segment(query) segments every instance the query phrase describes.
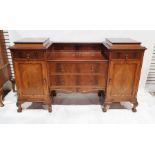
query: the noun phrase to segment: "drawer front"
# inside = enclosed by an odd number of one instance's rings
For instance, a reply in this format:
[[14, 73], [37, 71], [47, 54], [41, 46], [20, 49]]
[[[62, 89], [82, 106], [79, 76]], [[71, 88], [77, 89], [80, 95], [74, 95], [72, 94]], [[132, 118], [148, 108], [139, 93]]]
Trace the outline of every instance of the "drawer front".
[[48, 64], [49, 68], [50, 75], [51, 74], [56, 74], [58, 73], [67, 74], [67, 73], [71, 74], [75, 73], [74, 74], [78, 73], [76, 74], [85, 74], [100, 73], [105, 75], [107, 74], [108, 64], [107, 62], [99, 63], [94, 63], [90, 62], [80, 63], [76, 62], [78, 63], [67, 62], [67, 63], [58, 62], [56, 63], [50, 63]]
[[77, 51], [77, 52], [73, 50], [74, 51], [70, 50], [72, 51], [67, 51], [63, 52], [63, 50], [61, 51], [60, 49], [58, 52], [54, 51], [50, 52], [47, 52], [47, 60], [63, 60], [74, 59], [72, 60], [78, 59], [76, 60], [83, 59], [87, 59], [85, 60], [89, 59], [92, 60], [96, 59], [103, 60], [103, 57], [100, 51], [98, 52], [82, 52], [78, 51], [80, 52]]
[[79, 52], [78, 51], [77, 56], [84, 57], [91, 57], [95, 56], [96, 57], [101, 56], [101, 52], [100, 51], [98, 52], [93, 52], [95, 51], [89, 52], [88, 52], [82, 51], [84, 52]]
[[50, 74], [54, 74], [58, 73], [62, 74], [69, 73], [73, 73], [77, 71], [77, 67], [75, 63], [49, 63], [48, 67], [49, 65], [49, 70]]
[[66, 76], [60, 75], [53, 75], [51, 76], [50, 77], [50, 85], [53, 86], [75, 86], [76, 84], [76, 77], [72, 75], [64, 75]]
[[112, 52], [111, 54], [111, 58], [114, 59], [127, 59], [125, 60], [130, 59], [140, 59], [141, 58], [141, 54], [137, 52], [127, 52], [123, 51], [125, 52]]
[[105, 87], [106, 79], [103, 75], [92, 75], [94, 76], [88, 75], [80, 75], [82, 76], [77, 76], [78, 81], [78, 85], [83, 86], [90, 86], [93, 87], [91, 86], [101, 87]]
[[13, 51], [13, 56], [15, 59], [19, 59], [17, 58], [22, 59], [44, 59], [44, 51], [16, 51], [14, 53]]
[[62, 60], [76, 58], [76, 54], [73, 50], [73, 53], [72, 51], [68, 52], [62, 52], [64, 51], [60, 52], [61, 51], [57, 52], [47, 52], [47, 59], [50, 60], [55, 60], [59, 59]]
[[92, 75], [94, 76], [88, 75], [54, 75], [50, 76], [50, 84], [51, 88], [53, 86], [57, 86], [74, 87], [83, 86], [87, 86], [94, 87], [92, 86], [100, 87], [104, 88], [106, 83], [106, 77], [105, 77], [102, 75]]
[[90, 74], [88, 73], [92, 74], [94, 73], [103, 74], [107, 74], [108, 64], [107, 62], [103, 63], [105, 62], [101, 63], [82, 63], [78, 64], [78, 71], [83, 74]]

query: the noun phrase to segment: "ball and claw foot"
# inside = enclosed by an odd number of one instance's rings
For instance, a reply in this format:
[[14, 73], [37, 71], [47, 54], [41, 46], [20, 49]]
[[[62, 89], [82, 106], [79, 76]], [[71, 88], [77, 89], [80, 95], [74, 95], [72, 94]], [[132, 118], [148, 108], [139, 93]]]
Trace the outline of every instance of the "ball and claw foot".
[[17, 112], [20, 113], [22, 112], [22, 108], [20, 107], [18, 107]]
[[17, 112], [20, 113], [22, 112], [22, 108], [21, 103], [17, 102], [16, 104], [18, 107]]
[[136, 109], [138, 105], [138, 102], [137, 102], [133, 104], [132, 112], [137, 112], [137, 109]]
[[108, 108], [108, 105], [104, 105], [102, 109], [104, 111], [102, 112], [107, 112]]
[[133, 107], [132, 110], [132, 112], [137, 112], [137, 111], [136, 107]]
[[51, 113], [52, 111], [52, 107], [50, 106], [48, 106], [48, 112]]
[[4, 107], [4, 104], [2, 103], [0, 103], [0, 107]]

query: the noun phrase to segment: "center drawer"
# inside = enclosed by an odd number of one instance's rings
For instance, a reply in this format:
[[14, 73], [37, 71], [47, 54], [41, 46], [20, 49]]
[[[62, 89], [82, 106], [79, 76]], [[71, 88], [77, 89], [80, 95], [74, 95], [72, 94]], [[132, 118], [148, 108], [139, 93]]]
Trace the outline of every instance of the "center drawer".
[[26, 60], [31, 59], [36, 59], [34, 60], [38, 59], [41, 60], [39, 59], [44, 59], [44, 53], [46, 52], [42, 51], [37, 51], [26, 50], [22, 51], [19, 51], [13, 52], [13, 58], [18, 59], [28, 59]]
[[106, 62], [94, 62], [96, 63], [88, 62], [79, 62], [81, 63], [77, 62], [49, 62], [48, 65], [49, 69], [49, 73], [50, 75], [57, 74], [78, 74], [82, 73], [83, 74], [87, 74], [98, 73], [105, 74], [107, 73], [108, 63]]
[[101, 53], [101, 51], [95, 51], [97, 52], [91, 51], [93, 52], [88, 51], [88, 52], [83, 51], [79, 52], [75, 52], [74, 50], [66, 51], [65, 52], [62, 50], [57, 51], [47, 52], [47, 59], [50, 60], [60, 60], [75, 59], [92, 59], [93, 61], [93, 58], [100, 59], [101, 59], [102, 61], [103, 57]]
[[111, 58], [114, 59], [126, 59], [124, 60], [133, 59], [140, 59], [141, 57], [141, 53], [137, 52], [133, 52], [119, 51], [121, 52], [117, 51], [119, 52], [112, 52], [111, 54]]
[[62, 86], [69, 87], [84, 86], [94, 86], [105, 87], [106, 81], [106, 77], [105, 79], [104, 75], [78, 75], [74, 76], [76, 75], [53, 75], [51, 76], [50, 77], [50, 84], [51, 88], [53, 86]]

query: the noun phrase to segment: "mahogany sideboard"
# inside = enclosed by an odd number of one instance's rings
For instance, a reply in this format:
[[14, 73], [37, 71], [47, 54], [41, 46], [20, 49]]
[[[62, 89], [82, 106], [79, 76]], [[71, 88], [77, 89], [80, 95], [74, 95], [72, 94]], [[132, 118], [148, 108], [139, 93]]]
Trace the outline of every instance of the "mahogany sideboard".
[[52, 42], [47, 38], [26, 38], [15, 42], [15, 43], [10, 49], [12, 54], [15, 73], [15, 77], [17, 88], [18, 99], [17, 104], [18, 108], [18, 112], [22, 112], [22, 104], [27, 101], [30, 102], [40, 102], [48, 105], [48, 111], [52, 113], [52, 106], [53, 98], [59, 91], [78, 92], [97, 92], [99, 96], [104, 98], [102, 105], [103, 105], [103, 111], [106, 112], [111, 104], [116, 102], [129, 101], [131, 102], [133, 106], [132, 111], [135, 112], [138, 105], [137, 96], [138, 87], [140, 76], [144, 52], [146, 48], [141, 45], [141, 43], [131, 39], [125, 38], [111, 38], [107, 39], [102, 43], [90, 43], [60, 42]]

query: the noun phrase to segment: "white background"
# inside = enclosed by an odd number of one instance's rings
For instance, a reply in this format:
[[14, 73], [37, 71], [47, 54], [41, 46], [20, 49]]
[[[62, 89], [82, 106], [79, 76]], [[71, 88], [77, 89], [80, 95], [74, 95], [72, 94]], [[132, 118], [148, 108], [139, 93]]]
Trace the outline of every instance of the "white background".
[[[155, 153], [154, 145], [155, 133], [155, 125], [0, 125], [0, 153], [5, 155], [16, 154], [16, 155], [21, 154], [27, 155], [34, 154], [41, 155], [45, 154], [64, 155], [76, 155], [87, 154], [91, 155], [110, 154], [128, 155], [135, 154], [145, 154], [154, 155]], [[155, 28], [155, 22], [154, 17], [155, 11], [154, 6], [154, 0], [142, 0], [144, 1], [134, 0], [127, 1], [121, 0], [106, 0], [108, 1], [100, 0], [80, 0], [76, 1], [72, 0], [63, 0], [65, 1], [57, 0], [58, 1], [48, 0], [41, 1], [29, 0], [23, 1], [19, 0], [9, 1], [11, 0], [0, 1], [1, 8], [0, 11], [0, 24], [2, 29], [19, 30], [19, 29], [23, 30], [27, 29], [32, 30], [40, 29], [47, 30], [150, 30]], [[150, 43], [146, 43], [147, 47]]]

